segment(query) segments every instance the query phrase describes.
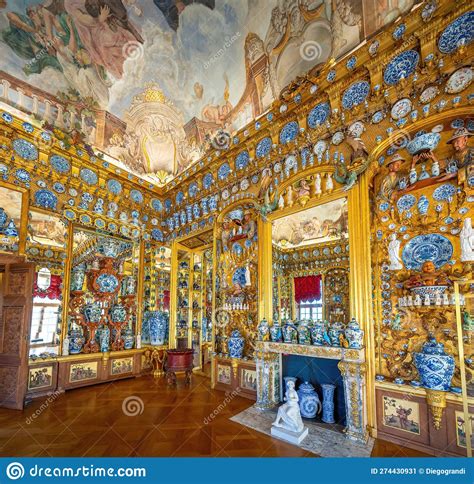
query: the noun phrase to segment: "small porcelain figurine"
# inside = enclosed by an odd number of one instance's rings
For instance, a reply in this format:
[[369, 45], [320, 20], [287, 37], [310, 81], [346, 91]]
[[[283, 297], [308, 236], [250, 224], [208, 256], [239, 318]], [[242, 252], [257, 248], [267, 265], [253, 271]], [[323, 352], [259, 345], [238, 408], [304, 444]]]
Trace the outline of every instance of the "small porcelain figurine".
[[62, 350], [62, 356], [66, 356], [69, 355], [69, 340], [68, 336], [66, 336], [63, 341]]
[[390, 240], [388, 250], [390, 262], [389, 270], [399, 270], [403, 269], [403, 265], [400, 256], [400, 246], [401, 242], [397, 239], [397, 235], [394, 233], [390, 235]]
[[293, 381], [289, 381], [287, 385], [287, 390], [284, 397], [285, 403], [278, 410], [277, 418], [275, 420], [272, 424], [272, 426], [278, 427], [297, 433], [304, 431], [304, 425], [301, 416], [299, 404], [299, 398]]
[[322, 193], [321, 186], [321, 177], [319, 173], [317, 173], [315, 177], [314, 185], [315, 189], [314, 191], [315, 195], [319, 195]]
[[461, 261], [466, 262], [474, 261], [474, 230], [471, 223], [471, 218], [467, 217], [464, 221], [462, 229], [460, 233], [461, 257]]

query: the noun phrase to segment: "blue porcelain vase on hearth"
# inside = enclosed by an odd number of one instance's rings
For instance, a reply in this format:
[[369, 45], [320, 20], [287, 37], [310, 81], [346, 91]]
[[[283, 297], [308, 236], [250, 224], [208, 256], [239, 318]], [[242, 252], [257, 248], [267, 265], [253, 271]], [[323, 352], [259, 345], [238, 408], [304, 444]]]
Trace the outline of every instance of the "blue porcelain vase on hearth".
[[318, 346], [323, 346], [324, 344], [324, 336], [326, 329], [325, 325], [323, 321], [319, 320], [312, 325], [310, 330], [311, 334], [312, 344]]
[[264, 317], [260, 322], [258, 326], [258, 340], [261, 341], [268, 341], [270, 332], [269, 328], [269, 324], [268, 322]]
[[245, 339], [241, 335], [240, 330], [235, 330], [231, 332], [231, 336], [228, 340], [228, 348], [229, 356], [233, 358], [242, 358], [244, 347]]
[[334, 412], [334, 397], [335, 385], [331, 384], [321, 384], [322, 389], [323, 393], [323, 401], [322, 408], [323, 410], [322, 421], [330, 424], [335, 423]]
[[317, 393], [314, 387], [308, 382], [303, 382], [299, 387], [297, 392], [299, 397], [299, 403], [301, 415], [306, 418], [315, 418], [318, 413], [321, 412], [322, 406]]
[[444, 345], [438, 342], [432, 337], [423, 346], [422, 351], [414, 354], [414, 362], [420, 377], [421, 384], [426, 388], [432, 390], [449, 391], [451, 386], [451, 381], [453, 377], [455, 369], [455, 361], [453, 356], [448, 354], [444, 350]]
[[332, 346], [340, 346], [340, 339], [339, 339], [341, 334], [344, 335], [344, 327], [342, 323], [338, 322], [335, 322], [330, 325], [328, 333], [330, 341]]
[[282, 331], [284, 343], [297, 344], [298, 340], [298, 333], [296, 325], [292, 322], [293, 321], [288, 320], [283, 327]]
[[300, 344], [307, 345], [311, 344], [310, 329], [310, 327], [308, 321], [302, 320], [304, 321], [301, 321], [297, 328], [298, 338], [299, 345]]
[[345, 336], [349, 344], [349, 348], [360, 349], [363, 347], [363, 343], [364, 331], [360, 327], [359, 323], [353, 317], [345, 329]]

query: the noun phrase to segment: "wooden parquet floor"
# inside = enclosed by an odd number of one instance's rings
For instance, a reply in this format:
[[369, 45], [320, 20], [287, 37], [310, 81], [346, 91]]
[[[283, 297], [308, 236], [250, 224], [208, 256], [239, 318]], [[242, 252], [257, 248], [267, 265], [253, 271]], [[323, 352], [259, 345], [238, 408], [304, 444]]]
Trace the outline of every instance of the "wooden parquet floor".
[[[272, 456], [301, 457], [315, 456], [306, 451], [230, 421], [230, 417], [250, 406], [254, 402], [238, 396], [225, 403], [226, 393], [210, 389], [210, 379], [195, 375], [189, 388], [179, 378], [177, 388], [168, 388], [164, 378], [155, 380], [149, 376], [68, 391], [47, 405], [45, 397], [37, 399], [22, 411], [0, 409], [0, 455], [22, 457], [48, 456], [53, 457], [76, 456], [96, 457], [105, 456], [115, 457], [132, 456], [150, 457], [157, 456], [195, 456], [248, 457]], [[373, 456], [420, 456], [424, 454], [381, 441], [377, 441], [373, 451]], [[124, 411], [137, 415], [126, 415]]]

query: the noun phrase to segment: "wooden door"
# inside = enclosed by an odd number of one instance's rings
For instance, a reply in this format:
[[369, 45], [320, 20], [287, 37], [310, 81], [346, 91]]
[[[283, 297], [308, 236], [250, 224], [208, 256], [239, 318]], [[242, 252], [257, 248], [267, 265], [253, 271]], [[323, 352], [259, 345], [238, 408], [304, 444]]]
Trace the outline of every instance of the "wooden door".
[[0, 312], [0, 407], [4, 407], [22, 410], [27, 386], [28, 358], [29, 337], [31, 321], [33, 292], [34, 264], [30, 263], [8, 263], [0, 265]]

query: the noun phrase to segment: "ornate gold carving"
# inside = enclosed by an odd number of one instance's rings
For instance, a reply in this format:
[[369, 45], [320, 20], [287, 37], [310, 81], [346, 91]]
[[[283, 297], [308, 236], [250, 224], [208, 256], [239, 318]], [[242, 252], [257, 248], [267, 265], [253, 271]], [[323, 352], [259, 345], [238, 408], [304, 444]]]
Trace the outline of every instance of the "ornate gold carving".
[[446, 392], [442, 391], [432, 390], [426, 389], [426, 398], [431, 411], [433, 420], [433, 424], [436, 430], [440, 429], [443, 413], [444, 408], [446, 408]]

